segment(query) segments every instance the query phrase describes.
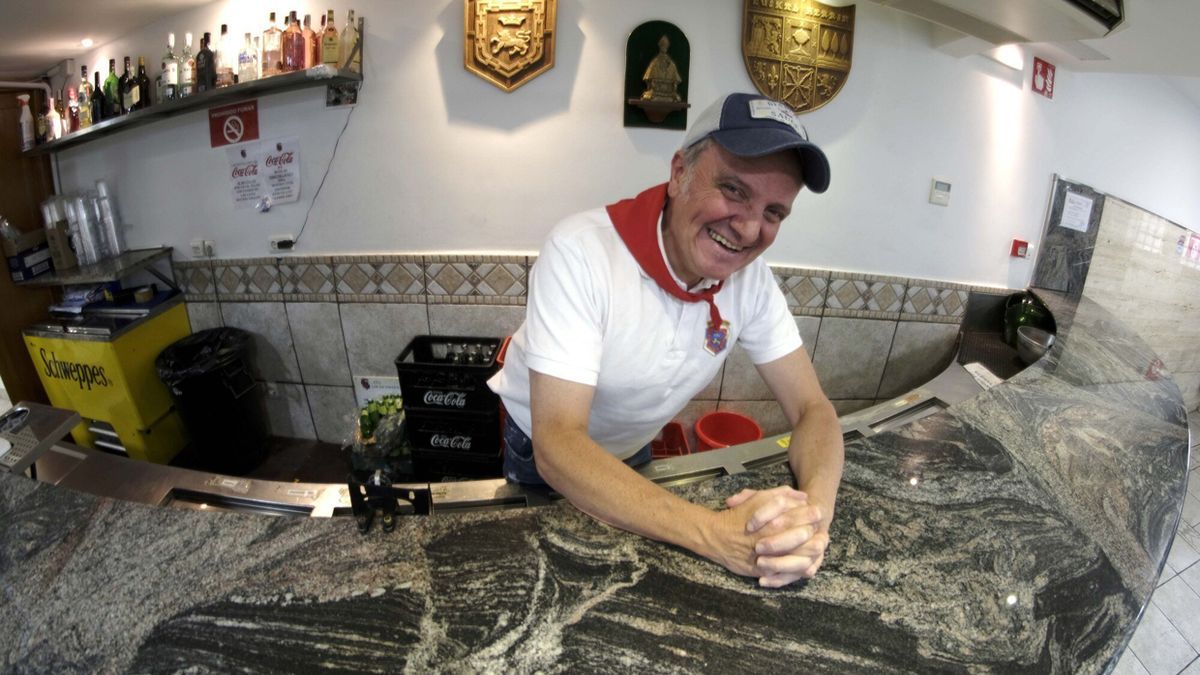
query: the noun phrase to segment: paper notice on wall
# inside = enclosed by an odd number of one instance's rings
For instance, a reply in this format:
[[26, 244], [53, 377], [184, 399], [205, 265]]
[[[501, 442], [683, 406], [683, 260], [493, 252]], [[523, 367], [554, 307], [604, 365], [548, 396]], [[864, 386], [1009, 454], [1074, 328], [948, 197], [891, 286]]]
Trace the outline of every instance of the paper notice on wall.
[[230, 167], [231, 191], [234, 207], [239, 209], [253, 207], [266, 192], [261, 175], [261, 167], [262, 159], [258, 141], [225, 148]]
[[1065, 200], [1060, 225], [1064, 227], [1082, 232], [1087, 232], [1089, 228], [1094, 202], [1092, 198], [1068, 191], [1065, 196]]
[[264, 142], [263, 167], [267, 193], [273, 205], [298, 201], [300, 192], [299, 141], [297, 137]]

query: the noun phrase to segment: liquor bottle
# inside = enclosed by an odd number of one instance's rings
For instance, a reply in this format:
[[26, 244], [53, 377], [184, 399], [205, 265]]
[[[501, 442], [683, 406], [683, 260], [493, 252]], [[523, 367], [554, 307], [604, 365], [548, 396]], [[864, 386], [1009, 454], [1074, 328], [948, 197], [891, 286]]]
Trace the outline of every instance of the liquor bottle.
[[62, 137], [62, 116], [58, 109], [61, 107], [61, 95], [57, 104], [52, 96], [48, 101], [48, 111], [46, 114], [46, 123], [47, 127], [46, 136], [47, 141], [52, 141]]
[[191, 96], [196, 92], [196, 64], [192, 49], [193, 37], [192, 33], [188, 32], [185, 35], [185, 45], [179, 59], [180, 68], [179, 83], [179, 94], [180, 98]]
[[93, 106], [93, 90], [92, 85], [87, 76], [87, 65], [81, 66], [81, 74], [80, 83], [77, 95], [79, 114], [79, 128], [84, 129], [90, 127], [93, 123], [92, 104]]
[[244, 34], [244, 44], [238, 56], [238, 79], [239, 83], [249, 82], [258, 79], [258, 51], [252, 43], [251, 34], [248, 32]]
[[305, 46], [303, 33], [298, 22], [296, 12], [292, 11], [287, 20], [287, 26], [282, 35], [282, 58], [283, 64], [282, 69], [285, 73], [303, 69], [305, 60]]
[[162, 87], [162, 100], [167, 101], [176, 100], [179, 96], [180, 74], [179, 59], [174, 52], [175, 44], [175, 33], [168, 33], [167, 52], [162, 57], [161, 71]]
[[331, 65], [336, 68], [340, 68], [339, 57], [339, 36], [334, 24], [334, 10], [331, 9], [327, 11], [324, 31], [321, 38], [322, 42], [322, 55], [321, 60], [324, 65]]
[[49, 105], [43, 105], [42, 109], [38, 113], [35, 118], [35, 144], [41, 144], [48, 141], [48, 114], [50, 110]]
[[235, 83], [234, 70], [236, 58], [229, 41], [227, 24], [222, 24], [214, 62], [216, 66], [216, 87], [230, 86]]
[[73, 88], [68, 88], [66, 94], [68, 99], [67, 108], [67, 116], [64, 123], [64, 133], [69, 133], [79, 131], [80, 127], [80, 116], [77, 90]]
[[21, 139], [21, 147], [22, 151], [27, 151], [32, 150], [35, 146], [35, 125], [33, 116], [29, 108], [29, 102], [30, 96], [27, 94], [21, 94], [17, 96], [20, 109], [19, 124]]
[[282, 32], [276, 25], [276, 13], [271, 11], [269, 28], [262, 34], [262, 58], [260, 64], [263, 78], [280, 74], [282, 67], [281, 41]]
[[339, 55], [339, 63], [353, 72], [361, 73], [361, 49], [357, 49], [359, 36], [355, 21], [355, 14], [353, 9], [348, 11], [348, 23], [341, 33]]
[[210, 47], [211, 33], [205, 32], [201, 40], [200, 49], [196, 56], [196, 76], [197, 80], [196, 91], [201, 92], [215, 89], [216, 83], [216, 71], [215, 56]]
[[[136, 75], [130, 73], [131, 61], [127, 55], [124, 59], [124, 71], [118, 81], [119, 92], [118, 97], [120, 109], [122, 114], [126, 114], [131, 110], [134, 103], [133, 97], [139, 94], [136, 90]], [[133, 82], [132, 92], [130, 85], [131, 79]]]
[[151, 87], [145, 64], [145, 58], [139, 55], [138, 62], [137, 80], [138, 98], [137, 105], [139, 109], [148, 108], [152, 104], [151, 93]]
[[110, 111], [109, 102], [103, 90], [100, 80], [100, 74], [97, 70], [94, 74], [95, 85], [92, 90], [91, 100], [92, 120], [93, 124], [97, 123], [109, 118]]
[[311, 14], [305, 14], [304, 17], [302, 34], [304, 39], [305, 49], [305, 54], [304, 65], [305, 69], [318, 65], [320, 61], [319, 56], [318, 43], [316, 34], [311, 27]]
[[105, 111], [105, 118], [109, 119], [117, 116], [123, 114], [121, 103], [121, 91], [120, 82], [116, 74], [116, 70], [115, 59], [109, 59], [109, 72], [104, 82], [103, 89], [103, 93], [107, 100]]

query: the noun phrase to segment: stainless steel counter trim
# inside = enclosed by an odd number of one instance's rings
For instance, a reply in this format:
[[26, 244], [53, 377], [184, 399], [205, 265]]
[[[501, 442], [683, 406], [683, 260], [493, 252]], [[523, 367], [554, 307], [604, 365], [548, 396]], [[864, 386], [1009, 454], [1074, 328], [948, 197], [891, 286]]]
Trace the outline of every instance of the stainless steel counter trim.
[[41, 328], [28, 328], [21, 331], [23, 336], [74, 340], [94, 342], [111, 342], [140, 327], [145, 321], [162, 314], [173, 307], [184, 302], [184, 297], [182, 293], [178, 293], [159, 304], [149, 309], [145, 315], [137, 318], [118, 330], [106, 335], [92, 334], [62, 330], [48, 330]]
[[[91, 450], [59, 445], [55, 451], [82, 457], [76, 466], [58, 480], [59, 484], [93, 494], [143, 503], [191, 508], [209, 498], [215, 508], [273, 514], [302, 514], [326, 518], [350, 513], [349, 488], [344, 484], [288, 483], [229, 476], [129, 460]], [[930, 414], [968, 398], [983, 390], [960, 365], [955, 362], [928, 384], [904, 395], [839, 419], [845, 438], [868, 437], [908, 423], [913, 412]], [[641, 474], [659, 485], [677, 486], [735, 474], [787, 461], [786, 433], [727, 448], [653, 461], [637, 469]], [[398, 488], [430, 489], [435, 513], [518, 508], [547, 504], [560, 497], [548, 489], [524, 488], [500, 478], [470, 481], [396, 484]]]

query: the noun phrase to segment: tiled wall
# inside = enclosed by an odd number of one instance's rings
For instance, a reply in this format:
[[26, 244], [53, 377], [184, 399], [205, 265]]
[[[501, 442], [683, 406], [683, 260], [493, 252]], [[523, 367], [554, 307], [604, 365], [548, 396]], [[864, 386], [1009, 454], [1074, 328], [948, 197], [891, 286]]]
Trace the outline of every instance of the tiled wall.
[[[350, 431], [354, 409], [353, 377], [368, 375], [395, 376], [394, 358], [416, 334], [502, 335], [514, 333], [523, 321], [529, 267], [535, 259], [518, 256], [451, 256], [374, 255], [370, 256], [329, 256], [174, 262], [176, 279], [185, 293], [193, 331], [223, 325], [241, 327], [255, 334], [257, 376], [265, 385], [272, 432], [277, 435], [342, 442]], [[929, 380], [950, 362], [970, 290], [998, 291], [950, 283], [786, 267], [773, 268], [827, 394], [842, 415], [895, 396]], [[786, 424], [776, 403], [741, 349], [735, 347], [722, 372], [679, 416], [688, 429], [700, 415], [718, 409], [736, 410], [755, 417], [768, 433], [784, 432]]]

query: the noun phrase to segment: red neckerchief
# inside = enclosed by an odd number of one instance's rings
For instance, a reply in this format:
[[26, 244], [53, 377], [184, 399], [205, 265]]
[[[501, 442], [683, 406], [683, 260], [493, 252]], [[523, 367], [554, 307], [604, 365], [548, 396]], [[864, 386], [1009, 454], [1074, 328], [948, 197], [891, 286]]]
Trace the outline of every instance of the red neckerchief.
[[605, 207], [617, 232], [640, 267], [664, 290], [684, 302], [707, 302], [710, 310], [710, 320], [705, 337], [705, 349], [715, 355], [725, 349], [728, 336], [728, 322], [723, 321], [713, 297], [723, 286], [723, 280], [697, 294], [680, 288], [672, 276], [658, 242], [658, 228], [667, 198], [667, 183], [645, 190], [633, 199], [627, 199]]

